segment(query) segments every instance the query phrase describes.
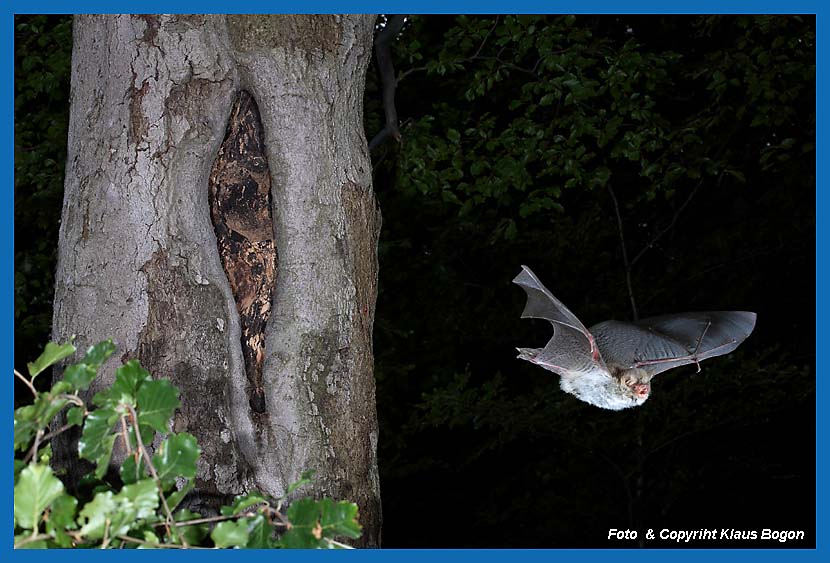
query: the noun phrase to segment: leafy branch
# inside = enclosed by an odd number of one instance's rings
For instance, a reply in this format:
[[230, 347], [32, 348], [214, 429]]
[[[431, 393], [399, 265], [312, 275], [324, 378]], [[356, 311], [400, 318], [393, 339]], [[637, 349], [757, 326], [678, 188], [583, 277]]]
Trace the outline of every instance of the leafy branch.
[[[360, 538], [361, 528], [357, 521], [357, 505], [346, 501], [304, 498], [292, 502], [283, 514], [282, 507], [287, 498], [273, 499], [255, 491], [236, 497], [231, 505], [222, 507], [219, 516], [206, 516], [178, 507], [193, 487], [200, 450], [195, 438], [187, 433], [167, 433], [170, 421], [179, 404], [178, 391], [166, 379], [155, 379], [134, 360], [116, 368], [113, 385], [95, 394], [88, 406], [77, 393], [88, 390], [101, 365], [116, 351], [110, 340], [90, 347], [81, 362], [66, 367], [62, 379], [45, 392], [38, 392], [33, 382], [38, 374], [76, 352], [73, 344], [56, 345], [51, 343], [37, 360], [29, 365], [29, 378], [14, 372], [34, 393], [33, 404], [18, 408], [14, 415], [14, 449], [24, 457], [15, 461], [14, 514], [14, 548], [83, 547], [117, 548], [134, 547], [175, 549], [243, 547], [254, 548], [292, 547], [313, 548], [346, 548], [351, 547], [335, 538]], [[77, 454], [97, 466], [91, 476], [100, 483], [93, 498], [81, 506], [48, 465], [52, 450], [41, 445], [76, 425], [82, 428]], [[127, 455], [120, 468], [121, 485], [119, 490], [102, 480], [111, 461], [114, 442], [122, 439]], [[286, 496], [311, 482], [313, 472], [308, 471], [287, 488]], [[153, 453], [147, 448], [154, 443], [160, 443]], [[64, 412], [66, 423], [56, 422]], [[164, 435], [159, 442], [154, 441], [156, 433]]]

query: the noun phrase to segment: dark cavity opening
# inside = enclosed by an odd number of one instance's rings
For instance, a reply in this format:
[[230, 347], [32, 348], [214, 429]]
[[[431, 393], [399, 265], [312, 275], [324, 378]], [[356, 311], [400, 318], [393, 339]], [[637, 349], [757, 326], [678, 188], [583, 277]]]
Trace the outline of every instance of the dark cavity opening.
[[266, 412], [262, 373], [265, 356], [265, 327], [271, 312], [272, 294], [276, 278], [278, 258], [275, 244], [271, 205], [271, 179], [265, 152], [263, 129], [257, 103], [247, 91], [241, 91], [233, 104], [225, 137], [212, 168], [209, 180], [209, 204], [220, 258], [235, 300], [241, 327], [241, 344], [248, 383], [248, 395], [252, 411], [262, 414]]

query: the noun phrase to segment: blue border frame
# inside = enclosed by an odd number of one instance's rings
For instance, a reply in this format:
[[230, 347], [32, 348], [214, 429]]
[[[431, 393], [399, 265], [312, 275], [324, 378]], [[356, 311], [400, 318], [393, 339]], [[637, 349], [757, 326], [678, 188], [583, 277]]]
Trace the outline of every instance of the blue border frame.
[[607, 13], [644, 14], [704, 14], [708, 13], [729, 14], [751, 13], [760, 14], [820, 14], [828, 10], [821, 10], [822, 0], [794, 0], [787, 2], [780, 0], [683, 0], [673, 2], [654, 0], [547, 0], [518, 0], [508, 4], [498, 0], [460, 0], [441, 2], [433, 0], [400, 1], [354, 0], [342, 2], [327, 0], [291, 0], [282, 2], [262, 0], [243, 0], [232, 4], [215, 0], [148, 0], [144, 1], [130, 0], [9, 0], [2, 9], [11, 13], [146, 13], [162, 11], [184, 13], [374, 13], [489, 14], [496, 13], [565, 13], [584, 14]]
[[[825, 135], [828, 125], [826, 112], [819, 102], [828, 94], [826, 73], [822, 72], [828, 57], [828, 2], [820, 0], [684, 0], [677, 2], [646, 0], [613, 1], [609, 0], [569, 0], [551, 1], [515, 0], [508, 4], [494, 0], [430, 1], [389, 1], [353, 0], [346, 2], [292, 0], [288, 2], [245, 0], [231, 4], [212, 0], [193, 1], [75, 0], [60, 2], [45, 0], [10, 0], [0, 5], [3, 33], [0, 37], [3, 76], [13, 76], [13, 17], [15, 13], [121, 13], [129, 12], [232, 13], [278, 12], [289, 13], [327, 13], [347, 11], [353, 13], [504, 13], [509, 6], [509, 13], [633, 13], [690, 14], [717, 13], [816, 14], [817, 34], [817, 145], [819, 154], [826, 154]], [[338, 552], [285, 551], [256, 554], [245, 552], [245, 556], [267, 556], [289, 561], [306, 561], [335, 557], [369, 560], [422, 561], [426, 558], [444, 560], [473, 557], [485, 561], [502, 561], [507, 558], [530, 562], [543, 561], [593, 561], [610, 557], [622, 561], [664, 561], [667, 557], [679, 561], [751, 559], [757, 562], [789, 560], [810, 561], [827, 560], [830, 530], [827, 523], [828, 485], [817, 476], [829, 474], [826, 447], [816, 449], [816, 550], [736, 550], [732, 549], [674, 550], [389, 550]], [[13, 320], [13, 188], [2, 191], [6, 220], [0, 223], [0, 246], [7, 273], [0, 281], [4, 290], [0, 306], [8, 324], [0, 341], [2, 357], [13, 358], [14, 325]], [[13, 79], [0, 92], [0, 104], [7, 109], [1, 120], [2, 171], [6, 186], [13, 186]], [[11, 555], [17, 560], [44, 559], [56, 556], [70, 559], [116, 557], [115, 552], [68, 550], [30, 551], [20, 550]], [[827, 444], [827, 413], [817, 407], [827, 403], [827, 387], [817, 375], [824, 372], [826, 361], [820, 354], [817, 359], [816, 444]], [[151, 556], [174, 559], [201, 557], [229, 558], [243, 555], [232, 551], [158, 551]], [[825, 210], [827, 205], [826, 164], [820, 155], [817, 159], [816, 213]], [[827, 232], [823, 222], [816, 221], [816, 288], [826, 279], [825, 265], [819, 258]], [[12, 490], [12, 474], [10, 463], [2, 473], [0, 490]], [[827, 311], [826, 297], [816, 291], [816, 316]], [[12, 412], [13, 391], [2, 395], [3, 412]], [[1, 550], [11, 551], [13, 527], [9, 524]], [[816, 348], [820, 349], [826, 340], [822, 326], [816, 323]], [[12, 433], [3, 433], [1, 451], [12, 450]], [[145, 551], [121, 551], [117, 557], [144, 558]], [[3, 513], [11, 520], [13, 497], [8, 496]]]

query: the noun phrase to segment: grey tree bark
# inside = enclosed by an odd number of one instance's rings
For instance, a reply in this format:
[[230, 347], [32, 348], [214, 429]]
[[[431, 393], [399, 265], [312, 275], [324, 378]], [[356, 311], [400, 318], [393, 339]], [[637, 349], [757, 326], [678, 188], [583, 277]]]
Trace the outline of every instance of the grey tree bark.
[[[374, 16], [92, 16], [75, 17], [69, 145], [55, 297], [54, 338], [61, 342], [74, 334], [79, 347], [113, 337], [120, 351], [104, 368], [97, 389], [112, 382], [112, 371], [122, 359], [136, 358], [156, 377], [167, 377], [183, 392], [173, 429], [194, 433], [203, 449], [196, 485], [203, 503], [255, 489], [280, 497], [304, 469], [316, 469], [315, 492], [359, 503], [364, 546], [380, 545], [380, 513], [372, 337], [377, 275], [377, 239], [381, 220], [371, 186], [371, 166], [362, 125], [365, 73], [371, 52]], [[241, 344], [240, 320], [234, 296], [220, 260], [208, 202], [208, 178], [227, 129], [231, 105], [240, 90], [248, 91], [258, 104], [269, 171], [277, 274], [266, 328], [262, 376], [265, 413], [252, 412]]]

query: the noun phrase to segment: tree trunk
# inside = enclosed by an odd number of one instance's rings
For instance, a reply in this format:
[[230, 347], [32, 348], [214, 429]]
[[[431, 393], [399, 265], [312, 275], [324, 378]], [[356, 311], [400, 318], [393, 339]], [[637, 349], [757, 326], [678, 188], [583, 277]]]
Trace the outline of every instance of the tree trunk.
[[156, 377], [168, 377], [181, 391], [182, 407], [174, 419], [174, 430], [194, 433], [203, 448], [196, 484], [201, 502], [209, 504], [254, 488], [280, 497], [305, 469], [315, 469], [315, 493], [358, 502], [364, 531], [362, 545], [378, 546], [380, 535], [379, 486], [376, 457], [377, 431], [372, 346], [380, 217], [371, 186], [371, 167], [362, 126], [363, 91], [372, 38], [373, 16], [77, 16], [75, 21], [69, 142], [56, 286], [53, 338], [62, 341], [75, 334], [80, 346], [113, 337], [121, 354], [104, 367], [96, 389], [112, 383], [112, 372], [121, 359], [136, 358]]

